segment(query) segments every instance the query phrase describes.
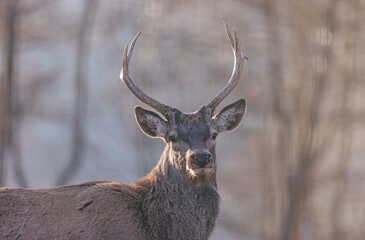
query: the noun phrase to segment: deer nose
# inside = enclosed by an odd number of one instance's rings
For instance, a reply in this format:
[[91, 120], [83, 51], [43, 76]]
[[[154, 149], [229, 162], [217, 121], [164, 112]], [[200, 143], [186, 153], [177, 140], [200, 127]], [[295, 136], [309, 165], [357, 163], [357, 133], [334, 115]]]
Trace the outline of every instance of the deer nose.
[[193, 164], [194, 164], [200, 167], [201, 168], [205, 167], [210, 161], [211, 159], [211, 155], [209, 154], [203, 153], [199, 153], [201, 154], [195, 154], [191, 156], [192, 160], [193, 160]]

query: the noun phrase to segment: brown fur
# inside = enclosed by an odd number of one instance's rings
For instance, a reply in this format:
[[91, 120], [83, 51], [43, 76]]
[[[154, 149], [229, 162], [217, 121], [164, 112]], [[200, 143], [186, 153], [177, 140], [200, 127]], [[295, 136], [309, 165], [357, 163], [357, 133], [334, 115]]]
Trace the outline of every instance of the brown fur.
[[[187, 114], [176, 110], [167, 124], [159, 124], [159, 121], [165, 121], [155, 114], [150, 115], [151, 111], [143, 110], [135, 114], [145, 114], [143, 118], [136, 117], [140, 125], [146, 127], [153, 124], [152, 128], [167, 128], [162, 131], [156, 131], [167, 133], [163, 137], [167, 144], [158, 164], [147, 176], [131, 184], [126, 184], [114, 181], [101, 181], [44, 189], [4, 188], [0, 188], [0, 239], [119, 239], [130, 240], [139, 239], [143, 240], [162, 239], [184, 239], [195, 240], [208, 239], [214, 227], [219, 210], [219, 196], [217, 191], [216, 174], [215, 140], [211, 139], [211, 133], [215, 131], [212, 118], [204, 108], [195, 113]], [[209, 171], [194, 172], [191, 168], [193, 164], [189, 159], [190, 153], [203, 150], [211, 154], [211, 161]], [[242, 109], [242, 102], [238, 101], [230, 110], [237, 114], [237, 109]], [[176, 142], [168, 141], [171, 134], [176, 135]], [[237, 126], [241, 118], [233, 124]]]
[[200, 185], [196, 184], [192, 187], [191, 182], [176, 174], [176, 169], [165, 163], [170, 161], [167, 153], [170, 147], [167, 147], [157, 167], [147, 176], [130, 185], [117, 182], [100, 181], [60, 187], [43, 189], [2, 188], [0, 192], [0, 239], [126, 239], [207, 239], [213, 229], [218, 210], [218, 195], [215, 182]]
[[158, 114], [139, 107], [134, 108], [136, 119], [142, 131], [151, 137], [161, 137], [167, 144], [158, 164], [147, 176], [131, 184], [126, 184], [114, 181], [101, 181], [44, 189], [0, 188], [0, 239], [88, 239], [159, 240], [203, 240], [208, 239], [213, 230], [219, 210], [219, 196], [217, 191], [216, 174], [217, 167], [215, 149], [217, 135], [222, 132], [232, 130], [238, 126], [245, 112], [246, 102], [242, 99], [228, 106], [214, 117], [212, 112], [237, 84], [242, 68], [244, 54], [240, 53], [238, 40], [234, 31], [234, 39], [225, 23], [235, 58], [235, 67], [231, 79], [224, 89], [207, 105], [203, 106], [194, 113], [185, 113], [160, 103], [143, 93], [133, 82], [128, 73], [128, 65], [136, 40], [140, 33], [135, 37], [130, 47], [126, 46], [123, 59], [122, 79], [138, 98], [164, 115], [166, 119], [162, 119]]

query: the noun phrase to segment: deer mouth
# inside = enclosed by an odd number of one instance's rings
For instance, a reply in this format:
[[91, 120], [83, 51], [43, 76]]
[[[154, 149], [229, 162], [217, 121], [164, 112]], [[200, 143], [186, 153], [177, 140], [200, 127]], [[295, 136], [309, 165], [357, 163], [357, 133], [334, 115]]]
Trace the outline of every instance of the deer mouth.
[[194, 171], [195, 174], [203, 174], [212, 173], [214, 171], [213, 167], [205, 167], [203, 168], [193, 168], [192, 171]]
[[202, 167], [192, 164], [191, 165], [187, 167], [189, 171], [192, 176], [207, 175], [213, 174], [215, 170], [212, 163], [211, 163], [207, 165], [203, 167]]
[[215, 171], [213, 167], [206, 167], [202, 168], [188, 168], [189, 174], [192, 179], [209, 179], [213, 176]]

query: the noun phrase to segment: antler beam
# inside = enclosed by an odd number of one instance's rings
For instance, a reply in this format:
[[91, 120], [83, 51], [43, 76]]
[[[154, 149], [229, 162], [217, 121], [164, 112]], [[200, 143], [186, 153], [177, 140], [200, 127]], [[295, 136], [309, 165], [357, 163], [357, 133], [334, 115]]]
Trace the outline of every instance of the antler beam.
[[243, 63], [245, 59], [249, 59], [240, 51], [240, 46], [236, 33], [234, 29], [232, 29], [233, 33], [234, 36], [232, 36], [231, 32], [225, 21], [223, 21], [228, 37], [230, 41], [231, 45], [234, 55], [234, 66], [233, 71], [231, 77], [229, 81], [223, 89], [209, 102], [206, 106], [211, 109], [212, 113], [214, 112], [217, 107], [230, 92], [234, 89], [238, 82], [239, 81], [243, 66]]
[[135, 85], [132, 79], [129, 74], [129, 65], [135, 44], [137, 40], [141, 33], [139, 31], [132, 41], [129, 49], [127, 44], [124, 49], [123, 62], [123, 66], [120, 74], [120, 78], [127, 86], [136, 97], [143, 102], [156, 110], [165, 116], [166, 116], [169, 111], [170, 107], [161, 103], [145, 94], [144, 92]]

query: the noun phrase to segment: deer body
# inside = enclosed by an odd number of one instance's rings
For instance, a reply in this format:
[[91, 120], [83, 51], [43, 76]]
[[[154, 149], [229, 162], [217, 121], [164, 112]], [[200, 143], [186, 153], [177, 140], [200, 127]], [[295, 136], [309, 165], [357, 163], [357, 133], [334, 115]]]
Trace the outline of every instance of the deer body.
[[[164, 153], [160, 162], [150, 174], [130, 185], [114, 181], [101, 181], [44, 189], [5, 188], [0, 193], [0, 239], [118, 239], [131, 240], [138, 239], [142, 240], [163, 239], [207, 239], [214, 228], [215, 220], [218, 214], [218, 207], [219, 197], [214, 181], [191, 188], [188, 182], [175, 173], [169, 164], [163, 164], [170, 160]], [[165, 152], [169, 151], [167, 146]]]
[[147, 234], [139, 231], [145, 227], [141, 225], [142, 216], [138, 215], [140, 207], [138, 201], [134, 201], [139, 197], [138, 192], [131, 190], [131, 187], [117, 182], [94, 182], [47, 189], [6, 189], [1, 192], [0, 197], [0, 215], [1, 219], [0, 224], [0, 239], [133, 239], [133, 237], [138, 237], [135, 239], [150, 239], [143, 237]]
[[219, 210], [219, 195], [217, 189], [216, 174], [217, 166], [215, 150], [217, 134], [232, 130], [238, 126], [245, 112], [246, 102], [242, 99], [229, 105], [213, 117], [214, 110], [236, 85], [239, 79], [245, 57], [240, 51], [236, 33], [233, 38], [226, 24], [227, 33], [235, 56], [235, 64], [232, 76], [227, 85], [208, 104], [201, 107], [194, 113], [184, 113], [175, 108], [162, 104], [143, 93], [133, 82], [128, 73], [129, 63], [135, 43], [140, 33], [134, 38], [129, 49], [125, 48], [121, 78], [132, 92], [143, 102], [160, 112], [164, 117], [138, 106], [135, 109], [135, 116], [141, 130], [150, 137], [161, 138], [166, 142], [166, 147], [156, 167], [145, 177], [129, 184], [113, 181], [101, 181], [44, 189], [0, 188], [0, 239], [90, 239], [161, 240], [178, 239], [201, 240], [208, 239], [213, 230]]

